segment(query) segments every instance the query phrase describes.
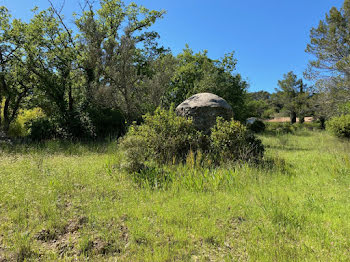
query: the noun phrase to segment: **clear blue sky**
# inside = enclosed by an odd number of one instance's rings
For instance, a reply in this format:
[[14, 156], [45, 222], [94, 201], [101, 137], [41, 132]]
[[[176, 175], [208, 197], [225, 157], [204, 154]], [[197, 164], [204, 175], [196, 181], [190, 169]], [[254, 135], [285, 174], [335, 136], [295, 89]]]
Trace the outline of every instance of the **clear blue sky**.
[[[323, 19], [332, 6], [340, 7], [344, 0], [215, 0], [136, 0], [135, 2], [151, 9], [165, 9], [167, 13], [163, 20], [159, 21], [153, 28], [161, 34], [161, 43], [172, 50], [176, 54], [182, 51], [186, 43], [196, 51], [207, 49], [211, 58], [220, 58], [226, 53], [233, 50], [238, 60], [237, 70], [250, 84], [250, 91], [266, 90], [272, 92], [277, 86], [277, 81], [282, 78], [284, 73], [293, 70], [300, 78], [306, 68], [309, 57], [304, 51], [309, 40], [309, 32], [312, 27], [317, 26], [319, 20]], [[16, 18], [28, 19], [31, 15], [30, 9], [36, 5], [42, 8], [48, 7], [48, 2], [44, 0], [0, 0], [0, 5], [5, 5]], [[68, 21], [69, 15], [74, 11], [79, 11], [78, 0], [66, 0], [64, 11]], [[58, 6], [64, 0], [52, 0]]]

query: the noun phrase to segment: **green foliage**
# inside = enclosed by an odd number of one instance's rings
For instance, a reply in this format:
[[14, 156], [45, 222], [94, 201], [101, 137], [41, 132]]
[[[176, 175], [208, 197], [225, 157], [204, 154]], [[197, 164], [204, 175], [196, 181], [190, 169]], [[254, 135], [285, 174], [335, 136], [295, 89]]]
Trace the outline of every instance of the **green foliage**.
[[321, 130], [322, 128], [321, 124], [318, 120], [313, 122], [308, 122], [291, 124], [288, 122], [265, 122], [265, 132], [273, 135], [294, 134], [302, 133], [308, 131], [308, 130], [313, 131]]
[[329, 119], [340, 114], [347, 114], [344, 110], [341, 105], [349, 101], [350, 96], [349, 81], [350, 72], [349, 68], [350, 62], [349, 49], [350, 39], [349, 37], [350, 29], [349, 25], [350, 21], [350, 0], [345, 0], [340, 8], [332, 7], [322, 20], [319, 21], [318, 25], [310, 30], [310, 40], [305, 51], [312, 55], [313, 59], [309, 61], [308, 68], [304, 74], [311, 80], [316, 81], [316, 88], [318, 93], [313, 102], [315, 103], [315, 114], [324, 122], [325, 119]]
[[[83, 77], [88, 95], [87, 99], [94, 104], [99, 104], [115, 110], [121, 110], [126, 119], [130, 123], [141, 116], [147, 107], [146, 103], [152, 100], [152, 95], [158, 91], [149, 92], [151, 79], [157, 75], [153, 71], [162, 61], [157, 64], [159, 56], [165, 52], [164, 48], [158, 47], [157, 41], [159, 37], [158, 33], [151, 30], [151, 26], [164, 16], [165, 11], [150, 10], [134, 3], [126, 4], [120, 0], [106, 0], [99, 2], [99, 9], [91, 8], [75, 19], [75, 24], [78, 29], [76, 41], [76, 47], [79, 53], [78, 62], [83, 70]], [[162, 88], [158, 84], [154, 86]], [[159, 90], [159, 94], [163, 93]]]
[[57, 136], [57, 129], [55, 125], [46, 117], [41, 117], [33, 119], [27, 125], [29, 128], [29, 138], [34, 141], [39, 141], [51, 139]]
[[349, 138], [350, 138], [350, 115], [341, 115], [343, 116], [335, 117], [326, 122], [326, 129], [330, 131], [335, 135], [338, 137]]
[[297, 115], [300, 119], [310, 112], [308, 104], [310, 95], [310, 88], [308, 88], [306, 84], [304, 84], [302, 79], [297, 79], [297, 75], [296, 75], [291, 71], [284, 75], [283, 80], [279, 80], [278, 83], [279, 89], [276, 90], [277, 92], [274, 98], [280, 101], [278, 102], [283, 105], [282, 109], [290, 116], [291, 122], [292, 124], [296, 122]]
[[210, 152], [214, 161], [218, 163], [223, 162], [227, 162], [240, 160], [245, 161], [254, 161], [258, 160], [262, 157], [264, 152], [264, 148], [260, 140], [254, 137], [254, 135], [250, 132], [239, 122], [234, 120], [226, 121], [220, 117], [218, 117], [216, 126], [213, 127], [210, 137]]
[[326, 14], [324, 19], [319, 22], [318, 26], [310, 30], [310, 42], [307, 46], [306, 51], [310, 54], [314, 55], [315, 59], [309, 62], [309, 69], [308, 73], [310, 78], [322, 78], [322, 76], [335, 76], [334, 72], [338, 73], [343, 77], [349, 76], [349, 63], [350, 65], [349, 51], [348, 47], [350, 42], [349, 36], [350, 30], [349, 26], [350, 16], [350, 0], [345, 0], [341, 8], [332, 7], [330, 11]]
[[125, 129], [125, 119], [120, 110], [113, 109], [102, 107], [95, 107], [89, 110], [89, 116], [91, 119], [92, 124], [95, 128], [94, 131], [96, 138], [105, 138], [109, 136], [116, 137], [114, 136], [119, 136], [124, 133]]
[[205, 50], [202, 52], [195, 53], [187, 46], [177, 57], [177, 65], [166, 98], [168, 103], [174, 103], [178, 105], [186, 99], [195, 94], [205, 92], [213, 93], [223, 98], [231, 105], [236, 120], [244, 121], [247, 116], [246, 99], [246, 94], [248, 86], [247, 82], [243, 80], [240, 74], [233, 74], [237, 61], [233, 56], [233, 53], [227, 54], [220, 60], [213, 60], [208, 57], [208, 52]]
[[256, 119], [252, 124], [247, 124], [247, 128], [253, 132], [255, 133], [259, 133], [264, 132], [266, 127], [265, 123], [261, 120], [260, 119]]
[[19, 111], [28, 101], [29, 96], [33, 93], [33, 89], [35, 85], [33, 82], [33, 76], [27, 67], [28, 63], [28, 55], [23, 48], [24, 39], [27, 31], [25, 24], [21, 21], [16, 19], [12, 19], [6, 7], [0, 5], [0, 48], [1, 52], [0, 57], [0, 79], [1, 83], [0, 88], [0, 128], [6, 133], [8, 133], [11, 124], [16, 118]]
[[265, 128], [267, 132], [274, 134], [284, 134], [293, 133], [295, 129], [293, 125], [291, 123], [287, 122], [281, 122], [283, 123], [275, 122], [266, 122], [266, 128]]
[[192, 124], [192, 120], [177, 116], [172, 108], [165, 110], [158, 108], [153, 115], [147, 113], [144, 117], [144, 123], [138, 126], [134, 125], [130, 127], [128, 133], [120, 140], [120, 149], [125, 155], [124, 165], [128, 171], [140, 171], [144, 169], [149, 169], [154, 162], [157, 165], [182, 163], [186, 160], [187, 163], [202, 163], [202, 162], [219, 164], [223, 162], [230, 162], [239, 160], [246, 161], [256, 161], [262, 157], [264, 150], [260, 140], [256, 139], [244, 126], [237, 121], [232, 120], [228, 122], [218, 117], [217, 124], [212, 130], [210, 136], [205, 135], [197, 131]]
[[190, 149], [195, 150], [199, 147], [200, 133], [196, 130], [192, 124], [192, 120], [177, 116], [176, 115], [172, 106], [169, 110], [165, 110], [158, 108], [153, 115], [147, 113], [144, 117], [144, 123], [139, 126], [135, 124], [129, 127], [127, 135], [120, 140], [120, 147], [125, 153], [127, 169], [133, 171], [138, 171], [145, 167], [145, 164], [149, 161], [153, 161], [159, 164], [172, 163], [176, 163], [185, 159]]
[[14, 137], [24, 137], [30, 134], [29, 126], [28, 125], [33, 121], [39, 118], [41, 118], [45, 116], [41, 108], [35, 108], [31, 109], [20, 109], [16, 119], [10, 125], [9, 132], [9, 136]]

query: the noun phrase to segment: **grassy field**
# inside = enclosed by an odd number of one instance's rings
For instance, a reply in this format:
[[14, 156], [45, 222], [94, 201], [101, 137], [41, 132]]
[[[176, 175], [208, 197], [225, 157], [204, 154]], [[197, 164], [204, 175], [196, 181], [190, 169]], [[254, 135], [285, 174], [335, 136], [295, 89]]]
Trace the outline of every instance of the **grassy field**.
[[121, 171], [120, 166], [121, 155], [117, 154], [116, 143], [88, 145], [52, 142], [39, 146], [19, 146], [0, 150], [0, 261], [69, 261], [73, 260], [110, 261], [318, 261], [350, 261], [350, 142], [338, 140], [323, 132], [311, 132], [303, 131], [293, 135], [261, 136], [266, 148], [266, 163], [258, 167], [244, 165], [228, 166], [217, 169], [208, 169], [197, 167], [189, 160], [187, 165], [148, 171], [150, 176], [167, 176], [166, 182], [152, 180], [139, 186], [141, 180]]

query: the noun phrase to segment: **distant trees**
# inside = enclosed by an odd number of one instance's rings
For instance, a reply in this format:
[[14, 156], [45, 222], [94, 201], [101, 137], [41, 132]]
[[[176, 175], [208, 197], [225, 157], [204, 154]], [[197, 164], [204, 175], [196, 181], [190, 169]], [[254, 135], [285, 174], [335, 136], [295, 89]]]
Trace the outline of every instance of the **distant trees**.
[[309, 110], [308, 104], [308, 100], [310, 96], [310, 91], [306, 84], [304, 84], [302, 79], [298, 79], [296, 75], [291, 71], [284, 75], [283, 79], [278, 81], [279, 89], [276, 89], [277, 93], [276, 94], [277, 98], [281, 101], [283, 105], [283, 109], [289, 114], [290, 118], [292, 124], [296, 122], [297, 115], [299, 116], [300, 122], [304, 122], [304, 118]]
[[264, 119], [272, 118], [275, 112], [275, 109], [272, 103], [272, 96], [269, 92], [265, 91], [259, 91], [257, 92], [248, 93], [248, 100], [247, 105], [250, 118], [251, 117], [256, 117]]

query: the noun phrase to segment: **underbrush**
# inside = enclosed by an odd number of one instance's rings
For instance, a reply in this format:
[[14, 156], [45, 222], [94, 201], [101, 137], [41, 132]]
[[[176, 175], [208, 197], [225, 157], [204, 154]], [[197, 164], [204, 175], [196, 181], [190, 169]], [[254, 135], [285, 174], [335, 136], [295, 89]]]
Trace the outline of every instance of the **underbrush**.
[[129, 172], [141, 172], [144, 174], [155, 166], [180, 164], [193, 154], [199, 162], [217, 166], [221, 164], [233, 162], [257, 162], [263, 158], [264, 148], [260, 140], [255, 137], [249, 130], [239, 122], [234, 120], [226, 121], [219, 116], [215, 126], [211, 128], [210, 133], [201, 132], [196, 130], [191, 119], [187, 119], [181, 116], [177, 116], [173, 108], [165, 110], [159, 108], [152, 114], [145, 114], [144, 121], [140, 126], [135, 124], [130, 127], [127, 133], [120, 141], [119, 145], [120, 149], [125, 155], [123, 166]]

